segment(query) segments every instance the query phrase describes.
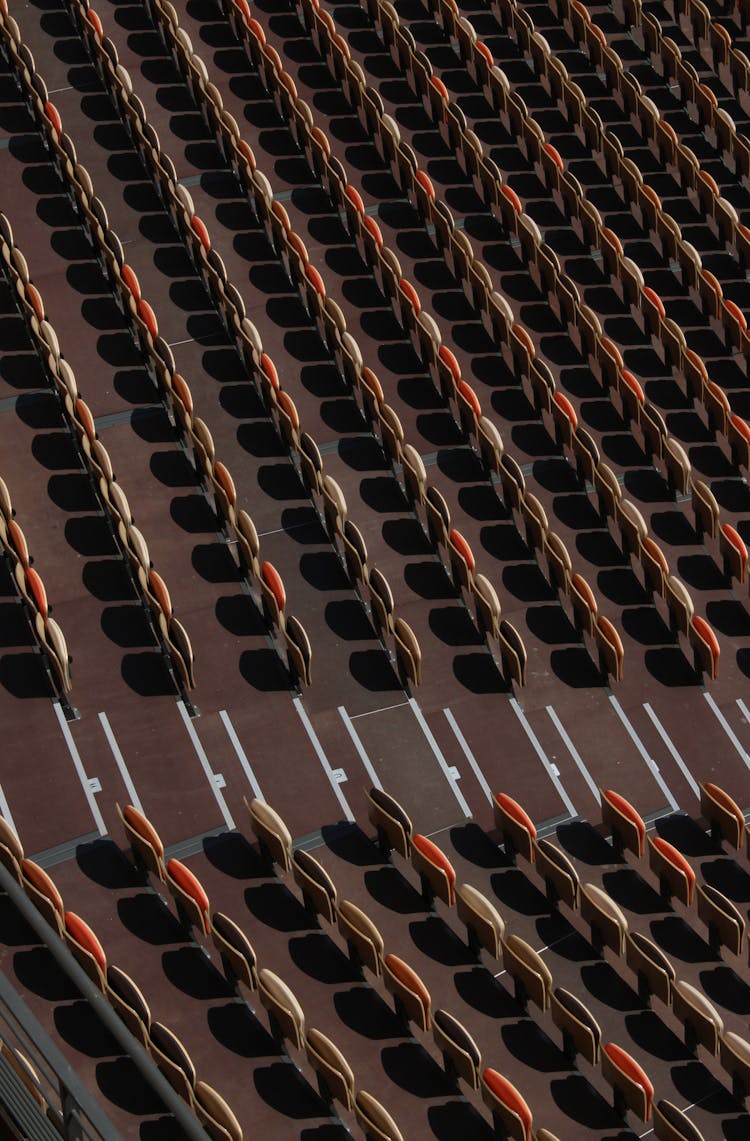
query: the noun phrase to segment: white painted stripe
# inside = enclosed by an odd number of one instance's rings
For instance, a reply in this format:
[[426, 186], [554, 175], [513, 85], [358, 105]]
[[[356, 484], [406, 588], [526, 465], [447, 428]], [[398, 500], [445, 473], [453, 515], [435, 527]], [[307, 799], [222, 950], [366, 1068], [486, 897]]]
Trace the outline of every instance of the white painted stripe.
[[644, 708], [665, 744], [673, 759], [680, 769], [685, 779], [696, 797], [700, 799], [700, 791], [699, 787], [687, 765], [682, 758], [677, 749], [650, 705], [644, 702]]
[[712, 696], [705, 690], [703, 696], [711, 709], [746, 766], [750, 767], [750, 757], [729, 724], [726, 718], [719, 708]]
[[359, 736], [356, 731], [348, 714], [343, 706], [338, 706], [338, 712], [367, 773], [374, 786], [382, 790], [382, 784], [366, 752]]
[[220, 710], [219, 715], [224, 725], [225, 729], [243, 770], [256, 798], [262, 800], [264, 799], [259, 785], [251, 767], [248, 759], [232, 723], [226, 710]]
[[422, 730], [464, 814], [467, 818], [472, 816], [471, 810], [463, 795], [458, 787], [457, 782], [450, 772], [450, 768], [431, 731], [422, 712], [414, 698], [409, 698], [409, 703]]
[[89, 785], [89, 780], [86, 774], [81, 758], [69, 727], [59, 703], [55, 702], [53, 707], [74, 766], [88, 803], [98, 831], [101, 836], [105, 836], [108, 832], [94, 795]]
[[13, 830], [17, 832], [17, 831], [8, 803], [1, 785], [0, 786], [0, 813]]
[[609, 699], [632, 741], [651, 772], [657, 784], [663, 793], [672, 811], [678, 811], [679, 806], [661, 775], [658, 767], [649, 754], [645, 746], [638, 736], [632, 724], [614, 694], [610, 694]]
[[446, 708], [443, 711], [457, 739], [458, 743], [471, 767], [479, 784], [489, 802], [493, 802], [492, 792], [479, 764], [472, 752], [455, 718], [450, 709]]
[[143, 808], [119, 747], [105, 712], [100, 712], [98, 716], [112, 753], [128, 793], [130, 802], [139, 812], [143, 812]]
[[577, 813], [573, 804], [552, 768], [551, 764], [516, 698], [510, 698], [510, 704], [533, 747], [554, 785], [569, 814], [574, 817]]
[[[737, 699], [737, 703], [746, 720], [750, 723], [750, 712], [742, 699]], [[750, 766], [750, 760], [746, 751], [743, 756], [746, 765]]]
[[552, 706], [547, 706], [546, 710], [562, 739], [572, 758], [585, 780], [598, 804], [602, 803], [598, 786], [588, 770], [576, 748], [557, 714]]
[[408, 705], [409, 701], [405, 701], [373, 710], [369, 710], [359, 714], [352, 715], [351, 720], [365, 717], [382, 712], [388, 711]]
[[293, 703], [311, 742], [318, 758], [327, 776], [333, 790], [348, 821], [353, 822], [355, 818], [344, 795], [341, 790], [340, 786], [334, 779], [332, 769], [320, 742], [299, 697], [294, 697]]
[[186, 729], [207, 779], [221, 813], [229, 830], [235, 830], [235, 824], [222, 793], [218, 786], [205, 751], [182, 700], [177, 700], [177, 706]]

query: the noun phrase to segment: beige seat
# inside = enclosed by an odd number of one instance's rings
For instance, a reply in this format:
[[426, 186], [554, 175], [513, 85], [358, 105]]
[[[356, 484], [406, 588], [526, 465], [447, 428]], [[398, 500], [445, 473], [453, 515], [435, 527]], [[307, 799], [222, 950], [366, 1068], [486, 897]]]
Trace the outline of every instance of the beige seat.
[[516, 999], [525, 1009], [529, 1000], [533, 1001], [541, 1010], [548, 1010], [550, 1003], [550, 999], [553, 983], [552, 974], [540, 954], [518, 935], [512, 934], [503, 938], [501, 943], [503, 966], [514, 980]]
[[298, 1049], [302, 1049], [304, 1041], [305, 1023], [303, 1010], [291, 989], [277, 974], [267, 968], [261, 968], [258, 974], [258, 990], [261, 1003], [268, 1012], [271, 1031], [275, 1038], [289, 1041]]
[[352, 1069], [341, 1051], [329, 1038], [316, 1028], [310, 1028], [305, 1035], [305, 1051], [310, 1065], [317, 1074], [320, 1091], [327, 1102], [338, 1101], [348, 1111], [353, 1110], [355, 1094], [355, 1079]]
[[262, 849], [269, 859], [280, 866], [285, 873], [291, 869], [292, 847], [292, 838], [282, 818], [266, 803], [256, 798], [249, 803], [245, 797], [245, 804], [249, 814], [251, 827], [257, 838]]
[[685, 981], [678, 978], [674, 981], [672, 1007], [676, 1018], [683, 1023], [687, 1048], [693, 1051], [698, 1044], [702, 1045], [711, 1055], [718, 1054], [720, 1037], [723, 1030], [723, 1021], [713, 1006], [706, 998], [703, 992]]
[[707, 925], [709, 933], [709, 942], [717, 953], [723, 945], [733, 954], [739, 956], [744, 945], [747, 925], [744, 917], [737, 906], [714, 886], [705, 883], [696, 885], [698, 918]]
[[395, 617], [393, 631], [395, 646], [395, 653], [399, 676], [407, 694], [412, 688], [420, 686], [422, 679], [422, 652], [418, 641], [410, 625], [402, 617]]
[[500, 956], [501, 946], [505, 928], [504, 920], [494, 905], [480, 891], [470, 884], [462, 884], [456, 890], [456, 909], [459, 920], [464, 923], [467, 929], [469, 947], [477, 954], [482, 947], [497, 960]]
[[377, 976], [381, 975], [384, 944], [382, 936], [372, 919], [362, 910], [349, 900], [340, 900], [337, 907], [336, 916], [339, 933], [345, 939], [351, 960], [358, 965], [364, 966]]
[[243, 1141], [243, 1131], [235, 1114], [223, 1097], [212, 1087], [202, 1080], [198, 1080], [195, 1084], [195, 1110], [197, 1117], [210, 1137], [215, 1141]]
[[581, 918], [590, 925], [592, 944], [599, 950], [606, 945], [618, 955], [623, 955], [626, 934], [628, 930], [627, 920], [621, 910], [603, 889], [595, 884], [588, 883], [581, 885], [580, 908]]
[[556, 987], [551, 994], [550, 1001], [552, 1022], [562, 1031], [564, 1051], [572, 1063], [577, 1055], [582, 1055], [592, 1066], [599, 1065], [601, 1038], [601, 1028], [589, 1010], [576, 995], [561, 987]]
[[439, 1009], [433, 1013], [432, 1031], [434, 1040], [443, 1057], [446, 1072], [461, 1078], [473, 1089], [479, 1089], [480, 1081], [481, 1054], [476, 1043], [464, 1026], [454, 1017], [445, 1010]]
[[735, 800], [717, 785], [710, 782], [700, 782], [701, 812], [711, 826], [716, 839], [720, 838], [738, 850], [742, 845], [746, 825], [744, 815]]
[[381, 1103], [365, 1090], [359, 1090], [356, 1095], [355, 1102], [355, 1115], [357, 1122], [367, 1141], [404, 1141], [403, 1136], [393, 1119]]
[[579, 876], [570, 860], [561, 850], [548, 839], [533, 840], [537, 873], [545, 879], [548, 899], [555, 903], [560, 900], [575, 911], [579, 905]]

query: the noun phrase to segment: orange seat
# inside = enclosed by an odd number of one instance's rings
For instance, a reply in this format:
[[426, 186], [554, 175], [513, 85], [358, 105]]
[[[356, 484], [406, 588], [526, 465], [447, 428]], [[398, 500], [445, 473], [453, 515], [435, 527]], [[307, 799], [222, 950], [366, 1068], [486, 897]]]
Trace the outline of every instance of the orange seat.
[[100, 971], [105, 975], [107, 966], [105, 953], [99, 940], [87, 923], [75, 913], [67, 910], [64, 914], [64, 923], [66, 935], [89, 956], [93, 959]]
[[690, 640], [696, 650], [696, 667], [704, 672], [708, 672], [713, 680], [717, 679], [720, 654], [720, 647], [715, 633], [710, 625], [700, 615], [694, 615], [691, 624]]
[[455, 906], [455, 894], [456, 872], [449, 859], [439, 847], [421, 833], [412, 836], [412, 849], [411, 853], [412, 865], [426, 883], [429, 896], [436, 895], [448, 906]]
[[173, 857], [166, 864], [166, 874], [167, 884], [185, 918], [193, 926], [197, 926], [207, 937], [211, 930], [209, 901], [206, 892], [198, 879], [186, 865]]
[[195, 214], [191, 220], [191, 228], [198, 238], [205, 252], [208, 253], [211, 249], [211, 243], [209, 234], [205, 223]]
[[397, 1007], [409, 1021], [413, 1022], [424, 1031], [430, 1030], [431, 1020], [431, 1000], [429, 992], [420, 978], [410, 966], [395, 954], [387, 954], [383, 960], [383, 975], [385, 986], [394, 996]]
[[741, 847], [746, 828], [744, 815], [736, 802], [730, 795], [717, 785], [711, 782], [700, 783], [701, 795], [701, 811], [723, 839], [737, 849]]
[[661, 882], [670, 894], [675, 894], [685, 905], [692, 906], [696, 877], [695, 872], [683, 854], [667, 841], [658, 836], [649, 838], [649, 865], [659, 876]]
[[515, 1141], [531, 1141], [532, 1114], [528, 1104], [513, 1084], [496, 1070], [487, 1067], [482, 1074], [482, 1093], [483, 1099], [499, 1122], [498, 1133], [503, 1133]]
[[536, 838], [537, 834], [534, 823], [519, 803], [504, 793], [496, 793], [493, 798], [495, 822], [503, 835], [505, 844], [509, 842], [514, 852], [519, 851], [529, 862], [534, 862], [535, 856], [533, 842]]
[[629, 848], [639, 857], [643, 855], [646, 837], [646, 826], [641, 816], [625, 798], [612, 790], [600, 790], [602, 801], [602, 822], [610, 825], [614, 836], [616, 835], [623, 846]]
[[640, 1066], [631, 1055], [611, 1041], [603, 1047], [602, 1062], [602, 1070], [606, 1078], [614, 1086], [616, 1093], [616, 1100], [622, 1103], [621, 1108], [630, 1108], [644, 1121], [649, 1121], [654, 1091], [653, 1084]]

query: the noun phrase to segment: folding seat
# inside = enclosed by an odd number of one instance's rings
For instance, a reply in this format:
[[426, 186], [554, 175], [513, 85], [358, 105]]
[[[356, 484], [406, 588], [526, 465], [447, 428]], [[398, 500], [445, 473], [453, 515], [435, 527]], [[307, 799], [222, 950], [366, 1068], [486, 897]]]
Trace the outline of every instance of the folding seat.
[[513, 1084], [496, 1070], [487, 1067], [481, 1075], [481, 1087], [483, 1100], [492, 1113], [494, 1127], [498, 1136], [510, 1138], [514, 1141], [531, 1141], [532, 1114], [528, 1104]]
[[89, 978], [101, 991], [105, 994], [105, 978], [107, 967], [106, 956], [99, 940], [87, 923], [76, 914], [70, 911], [65, 911], [63, 919], [64, 925], [64, 937], [66, 945]]
[[448, 532], [447, 546], [451, 567], [453, 583], [456, 590], [471, 590], [475, 566], [475, 559], [470, 546], [461, 533], [454, 528]]
[[105, 979], [105, 990], [108, 1001], [125, 1025], [145, 1049], [149, 1049], [149, 1038], [152, 1021], [150, 1009], [142, 993], [131, 977], [115, 964], [108, 964]]
[[331, 878], [321, 864], [308, 851], [298, 848], [292, 853], [292, 872], [294, 880], [301, 892], [307, 909], [313, 914], [323, 916], [330, 924], [335, 921], [337, 898], [336, 888]]
[[420, 833], [412, 836], [411, 851], [411, 864], [420, 877], [423, 898], [429, 907], [433, 909], [435, 897], [441, 899], [446, 906], [451, 907], [455, 905], [455, 891], [456, 873], [450, 861], [438, 846]]
[[375, 828], [381, 848], [386, 856], [394, 849], [405, 859], [410, 859], [411, 841], [413, 831], [411, 820], [400, 804], [384, 790], [374, 787], [366, 793], [368, 804], [368, 818]]
[[510, 934], [502, 939], [502, 959], [504, 968], [514, 980], [515, 998], [525, 1011], [529, 1000], [534, 1002], [542, 1011], [549, 1009], [553, 983], [552, 974], [540, 954], [518, 935]]
[[327, 528], [330, 539], [334, 543], [343, 536], [343, 529], [347, 516], [347, 507], [345, 498], [340, 486], [331, 476], [324, 475], [322, 481], [322, 489], [324, 513]]
[[479, 630], [487, 640], [498, 639], [500, 633], [501, 605], [496, 592], [490, 581], [482, 574], [473, 574], [470, 584], [470, 590], [475, 602], [476, 622]]
[[649, 867], [658, 875], [661, 894], [666, 901], [675, 896], [686, 906], [692, 906], [695, 883], [695, 873], [688, 861], [674, 846], [659, 836], [653, 838], [648, 836]]
[[179, 918], [184, 925], [197, 928], [205, 936], [209, 936], [211, 931], [209, 899], [199, 880], [187, 866], [179, 860], [172, 858], [165, 864], [165, 882], [175, 901]]
[[312, 648], [306, 631], [299, 619], [294, 614], [289, 614], [284, 624], [283, 632], [287, 655], [288, 666], [292, 688], [299, 691], [301, 682], [308, 687], [312, 684]]
[[642, 1068], [631, 1055], [611, 1041], [603, 1047], [601, 1055], [601, 1069], [603, 1078], [613, 1086], [616, 1111], [624, 1114], [625, 1110], [630, 1110], [642, 1121], [649, 1121], [654, 1092], [652, 1083]]
[[165, 877], [164, 846], [156, 830], [144, 814], [132, 805], [126, 805], [123, 809], [117, 804], [117, 811], [122, 823], [136, 863], [164, 883]]
[[23, 847], [15, 831], [4, 817], [0, 816], [0, 861], [8, 872], [21, 884], [21, 874], [20, 867], [24, 857]]
[[533, 550], [543, 550], [549, 526], [546, 514], [542, 505], [534, 495], [527, 491], [521, 502], [521, 514], [525, 524], [525, 533], [527, 545]]
[[511, 327], [510, 347], [516, 374], [519, 378], [530, 376], [531, 363], [535, 355], [535, 348], [530, 336], [525, 328], [517, 323]]
[[570, 451], [572, 447], [573, 436], [578, 426], [578, 418], [571, 402], [561, 391], [556, 391], [552, 394], [551, 407], [551, 412], [555, 430], [555, 437], [558, 444]]
[[703, 992], [681, 979], [674, 981], [672, 1007], [675, 1017], [683, 1024], [686, 1047], [693, 1052], [700, 1043], [713, 1056], [718, 1055], [720, 1036], [723, 1030], [723, 1022], [713, 1006], [706, 998]]
[[393, 995], [396, 1013], [407, 1023], [415, 1023], [421, 1031], [429, 1031], [431, 1024], [431, 1000], [429, 992], [418, 975], [405, 961], [394, 954], [387, 954], [383, 959], [383, 981], [386, 989]]
[[720, 654], [720, 646], [715, 633], [710, 625], [699, 615], [694, 615], [692, 619], [688, 633], [688, 639], [694, 654], [694, 664], [696, 671], [700, 674], [706, 674], [713, 680], [717, 679]]
[[493, 805], [495, 824], [501, 835], [505, 853], [513, 859], [519, 854], [532, 863], [535, 857], [533, 842], [536, 838], [536, 829], [531, 819], [519, 803], [505, 793], [496, 793], [493, 798]]
[[593, 1066], [599, 1065], [602, 1034], [599, 1024], [585, 1005], [576, 995], [561, 987], [557, 987], [550, 993], [550, 1005], [552, 1022], [562, 1031], [564, 1053], [573, 1066], [578, 1055], [583, 1057]]
[[719, 531], [719, 547], [725, 575], [737, 580], [740, 584], [744, 584], [747, 575], [748, 551], [744, 541], [737, 531], [729, 523], [723, 523]]
[[356, 1092], [354, 1111], [357, 1123], [367, 1141], [404, 1141], [403, 1136], [393, 1119], [381, 1103], [366, 1091], [361, 1089]]
[[367, 585], [369, 574], [367, 548], [363, 537], [359, 529], [350, 519], [345, 519], [341, 536], [347, 573], [355, 588]]
[[701, 813], [711, 826], [711, 833], [714, 840], [720, 840], [737, 849], [741, 848], [746, 828], [744, 815], [735, 800], [717, 785], [710, 782], [700, 782]]
[[561, 901], [575, 911], [579, 905], [580, 884], [578, 874], [570, 861], [564, 853], [548, 839], [535, 840], [533, 841], [534, 857], [537, 873], [544, 879], [548, 901], [555, 906]]
[[248, 990], [256, 990], [258, 986], [257, 959], [255, 952], [246, 935], [234, 921], [221, 912], [215, 912], [211, 919], [211, 935], [213, 943], [220, 955], [225, 976], [234, 986], [242, 982]]
[[698, 918], [708, 927], [710, 945], [717, 954], [724, 946], [733, 954], [739, 956], [744, 945], [747, 925], [744, 917], [736, 905], [714, 886], [703, 883], [696, 886]]
[[[0, 1044], [0, 1055], [4, 1069], [11, 1068], [35, 1103], [39, 1111], [55, 1128], [49, 1127], [49, 1134], [54, 1137], [61, 1131], [62, 1127], [59, 1112], [55, 1117], [51, 1116], [48, 1102], [42, 1091], [40, 1075], [23, 1052], [19, 1048], [11, 1047], [4, 1039]], [[18, 1094], [13, 1090], [14, 1103], [18, 1101]], [[36, 1127], [41, 1129], [40, 1123], [36, 1121]]]
[[260, 546], [256, 528], [251, 518], [243, 508], [237, 514], [235, 524], [235, 535], [237, 542], [237, 547], [240, 564], [245, 573], [251, 580], [259, 578], [260, 574], [260, 561], [259, 556]]
[[708, 486], [703, 480], [692, 479], [692, 507], [694, 515], [696, 529], [699, 535], [707, 535], [714, 540], [718, 537], [720, 522], [720, 511], [718, 502]]
[[514, 626], [506, 618], [500, 621], [499, 648], [505, 680], [509, 686], [514, 684], [520, 687], [526, 685], [527, 652], [520, 635]]
[[215, 1089], [202, 1080], [197, 1080], [195, 1084], [194, 1095], [195, 1114], [213, 1141], [243, 1141], [243, 1132], [236, 1116], [228, 1104]]
[[432, 1026], [434, 1040], [443, 1057], [444, 1069], [449, 1076], [462, 1079], [473, 1089], [478, 1090], [480, 1086], [481, 1053], [476, 1043], [464, 1026], [454, 1016], [441, 1009], [434, 1012]]
[[438, 548], [447, 546], [449, 533], [451, 528], [450, 513], [446, 502], [440, 491], [432, 486], [428, 486], [425, 495], [425, 504], [428, 533], [431, 542]]
[[488, 86], [485, 90], [488, 99], [493, 109], [497, 114], [504, 129], [509, 132], [510, 126], [510, 119], [509, 112], [511, 93], [511, 84], [506, 74], [499, 66], [495, 65], [490, 68], [488, 79]]
[[393, 635], [395, 631], [394, 606], [393, 594], [387, 579], [378, 568], [373, 566], [370, 571], [367, 584], [369, 594], [371, 614], [377, 635], [382, 640], [387, 635]]
[[304, 1043], [307, 1059], [318, 1078], [318, 1086], [322, 1097], [329, 1104], [337, 1100], [349, 1111], [353, 1110], [355, 1095], [355, 1078], [352, 1069], [341, 1051], [329, 1038], [316, 1028], [306, 1030]]
[[340, 934], [346, 943], [350, 959], [356, 965], [366, 967], [376, 976], [381, 975], [384, 943], [381, 935], [371, 918], [349, 900], [340, 900], [336, 910], [337, 926]]
[[64, 937], [65, 928], [64, 919], [65, 910], [62, 898], [54, 882], [47, 872], [30, 858], [23, 858], [20, 864], [21, 885], [28, 897], [46, 921], [60, 938]]
[[613, 845], [618, 853], [628, 848], [640, 858], [644, 855], [646, 838], [646, 827], [642, 818], [629, 801], [613, 790], [600, 788], [602, 823], [610, 828]]
[[266, 858], [280, 866], [285, 873], [291, 871], [292, 851], [292, 838], [282, 818], [266, 803], [256, 798], [249, 803], [245, 800], [245, 804], [249, 814], [251, 827]]
[[193, 1108], [196, 1077], [195, 1066], [189, 1054], [180, 1040], [171, 1029], [160, 1022], [154, 1021], [150, 1025], [148, 1048], [154, 1061], [174, 1090]]
[[402, 449], [403, 477], [407, 498], [413, 508], [424, 506], [427, 485], [427, 473], [423, 460], [414, 446], [410, 444], [405, 444]]
[[421, 685], [422, 677], [422, 655], [419, 643], [414, 632], [407, 622], [402, 617], [395, 617], [393, 631], [395, 650], [395, 657], [400, 679], [407, 693], [414, 687]]
[[505, 929], [504, 921], [494, 905], [471, 884], [462, 884], [456, 890], [456, 910], [458, 919], [467, 927], [468, 947], [478, 956], [482, 947], [496, 960], [500, 957], [501, 945]]
[[580, 886], [580, 913], [582, 921], [590, 926], [590, 941], [599, 955], [605, 947], [609, 947], [617, 956], [622, 956], [625, 946], [625, 940], [628, 930], [628, 923], [622, 911], [604, 889], [592, 883], [587, 883]]
[[291, 989], [280, 977], [268, 968], [261, 968], [258, 973], [258, 991], [261, 1003], [268, 1012], [270, 1029], [273, 1037], [279, 1042], [290, 1041], [297, 1050], [302, 1049], [304, 1044], [305, 1022], [303, 1010]]
[[685, 1112], [666, 1099], [661, 1099], [653, 1104], [654, 1134], [658, 1141], [704, 1141], [703, 1135], [689, 1118]]
[[482, 416], [478, 422], [477, 442], [480, 456], [488, 472], [499, 475], [501, 470], [504, 451], [503, 441], [499, 431], [494, 423], [487, 416]]
[[667, 1005], [671, 1005], [676, 972], [670, 960], [656, 944], [642, 933], [628, 931], [625, 940], [625, 956], [628, 967], [637, 975], [638, 993], [645, 1005], [649, 1004], [651, 996], [656, 996]]
[[460, 367], [454, 353], [445, 345], [440, 345], [437, 356], [437, 368], [438, 386], [446, 401], [455, 399], [457, 385], [461, 379]]

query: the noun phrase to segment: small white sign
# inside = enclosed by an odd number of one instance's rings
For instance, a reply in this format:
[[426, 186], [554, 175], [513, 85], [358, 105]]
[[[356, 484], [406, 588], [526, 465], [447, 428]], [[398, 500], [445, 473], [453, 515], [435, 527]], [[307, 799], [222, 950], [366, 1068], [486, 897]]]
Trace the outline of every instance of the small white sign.
[[226, 787], [226, 783], [225, 779], [221, 773], [215, 773], [213, 778], [215, 784], [218, 789], [222, 789]]
[[456, 781], [461, 780], [459, 770], [454, 766], [450, 766], [448, 770], [449, 777], [453, 780]]
[[337, 768], [332, 770], [331, 775], [333, 781], [337, 784], [341, 784], [346, 782], [348, 778], [345, 772], [342, 768]]
[[88, 779], [88, 787], [91, 792], [95, 794], [102, 792], [102, 787], [99, 778], [94, 777]]

